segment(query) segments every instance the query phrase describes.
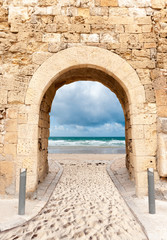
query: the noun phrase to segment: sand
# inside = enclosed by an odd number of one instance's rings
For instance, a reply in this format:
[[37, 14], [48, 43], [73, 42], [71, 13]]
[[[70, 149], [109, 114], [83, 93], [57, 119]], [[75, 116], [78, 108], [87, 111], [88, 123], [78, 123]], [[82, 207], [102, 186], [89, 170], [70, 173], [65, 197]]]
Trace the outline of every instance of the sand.
[[[17, 239], [28, 240], [32, 239], [51, 240], [57, 240], [61, 239], [68, 240], [76, 239], [89, 240], [99, 239], [100, 240], [146, 240], [147, 238], [143, 232], [140, 225], [132, 214], [108, 175], [106, 171], [106, 164], [112, 160], [110, 155], [106, 155], [104, 160], [103, 155], [83, 155], [75, 155], [49, 155], [50, 161], [55, 161], [55, 158], [63, 166], [64, 170], [63, 174], [48, 203], [45, 208], [41, 211], [39, 215], [29, 222], [21, 227], [16, 228], [6, 232], [2, 232], [0, 235], [0, 240], [13, 240]], [[123, 155], [116, 155], [114, 160], [126, 157]]]

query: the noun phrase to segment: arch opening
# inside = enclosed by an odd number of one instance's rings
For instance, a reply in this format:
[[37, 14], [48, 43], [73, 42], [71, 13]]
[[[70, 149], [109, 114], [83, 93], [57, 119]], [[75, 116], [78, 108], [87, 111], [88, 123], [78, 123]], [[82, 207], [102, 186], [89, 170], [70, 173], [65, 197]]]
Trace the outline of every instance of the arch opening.
[[[98, 69], [95, 69], [91, 67], [76, 68], [69, 70], [65, 72], [56, 79], [50, 86], [44, 95], [40, 105], [39, 119], [38, 130], [39, 128], [38, 145], [38, 182], [42, 182], [48, 171], [48, 142], [50, 123], [49, 114], [51, 110], [52, 103], [57, 90], [64, 85], [72, 83], [78, 81], [94, 81], [99, 82], [115, 93], [117, 97], [121, 104], [124, 113], [125, 123], [125, 128], [126, 150], [126, 167], [128, 168], [131, 178], [134, 178], [133, 172], [133, 165], [131, 160], [133, 152], [131, 144], [132, 141], [131, 136], [131, 129], [129, 105], [128, 97], [125, 91], [121, 85], [111, 76], [104, 72]], [[107, 103], [110, 104], [112, 108], [112, 103]]]

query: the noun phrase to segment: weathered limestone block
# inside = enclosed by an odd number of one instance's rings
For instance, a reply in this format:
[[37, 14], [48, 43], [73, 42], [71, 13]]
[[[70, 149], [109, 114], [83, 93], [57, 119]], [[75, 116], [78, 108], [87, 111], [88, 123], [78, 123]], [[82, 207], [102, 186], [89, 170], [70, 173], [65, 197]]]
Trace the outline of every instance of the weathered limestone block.
[[81, 42], [89, 42], [98, 43], [99, 41], [99, 34], [81, 34]]
[[[35, 6], [39, 1], [40, 0], [22, 0], [23, 6]], [[55, 3], [55, 0], [54, 1]]]
[[52, 54], [47, 52], [35, 52], [32, 56], [32, 62], [36, 64], [40, 65], [49, 58]]
[[152, 84], [146, 84], [148, 85], [144, 85], [146, 97], [146, 101], [152, 103], [156, 102], [155, 101], [155, 95], [154, 88]]
[[27, 123], [28, 115], [29, 114], [23, 113], [19, 113], [18, 116], [18, 122], [19, 124], [23, 124]]
[[138, 74], [138, 76], [139, 76], [141, 81], [143, 85], [147, 84], [151, 84], [151, 80], [150, 71], [149, 69], [138, 69], [136, 70]]
[[137, 168], [137, 171], [147, 171], [147, 168], [154, 168], [155, 171], [156, 169], [156, 158], [154, 157], [148, 156], [142, 157], [140, 156], [136, 157], [135, 155], [134, 160], [134, 166], [136, 170]]
[[67, 43], [49, 43], [48, 47], [48, 51], [52, 53], [55, 53], [67, 48]]
[[116, 7], [118, 6], [118, 0], [101, 0], [101, 4], [99, 5], [103, 6]]
[[78, 8], [78, 15], [77, 13], [78, 16], [89, 17], [90, 15], [90, 10], [86, 8]]
[[94, 8], [90, 8], [90, 15], [93, 16], [109, 16], [109, 11], [108, 7], [92, 7]]
[[18, 139], [17, 150], [17, 154], [20, 155], [31, 155], [37, 153], [37, 150], [35, 146], [36, 146], [37, 142], [37, 140], [32, 139], [28, 139], [24, 138], [26, 139]]
[[24, 99], [25, 97], [24, 92], [17, 91], [13, 92], [15, 91], [9, 91], [8, 94], [8, 103], [24, 103]]
[[152, 6], [152, 8], [157, 9], [161, 9], [165, 8], [165, 0], [151, 0]]
[[153, 139], [157, 138], [157, 125], [155, 122], [154, 124], [148, 125], [144, 125], [144, 135], [145, 139]]
[[82, 24], [83, 25], [77, 24], [73, 24], [69, 25], [69, 32], [84, 33], [90, 33], [90, 25], [86, 25]]
[[6, 190], [6, 188], [10, 186], [12, 184], [14, 175], [15, 167], [14, 163], [10, 161], [0, 161], [0, 181], [1, 183], [0, 194], [5, 194]]
[[45, 33], [43, 36], [43, 37], [42, 41], [45, 42], [60, 42], [61, 35], [58, 33]]
[[14, 158], [16, 155], [16, 151], [17, 147], [16, 149], [16, 144], [12, 143], [5, 143], [4, 148], [4, 153], [7, 155], [12, 155]]
[[20, 43], [16, 43], [10, 47], [9, 51], [13, 53], [19, 52], [22, 53], [26, 53], [27, 49], [27, 44], [23, 42], [18, 42]]
[[133, 124], [147, 124], [145, 125], [149, 124], [153, 124], [156, 123], [156, 119], [157, 115], [155, 114], [149, 114], [145, 113], [147, 114], [140, 114], [133, 116], [132, 123]]
[[103, 33], [105, 34], [100, 34], [100, 42], [103, 43], [117, 43], [118, 41], [117, 35], [116, 35], [112, 33]]
[[15, 132], [17, 129], [17, 119], [8, 119], [10, 120], [6, 120], [6, 124], [5, 128], [7, 132]]
[[158, 89], [155, 91], [156, 95], [157, 106], [167, 106], [167, 89]]
[[8, 91], [6, 90], [1, 90], [0, 88], [0, 104], [7, 104], [7, 95]]
[[[45, 6], [56, 5], [57, 4], [57, 0], [38, 0], [38, 3], [39, 6]], [[31, 0], [33, 1], [37, 1], [37, 0]]]
[[158, 150], [158, 171], [161, 177], [167, 177], [167, 134], [161, 133], [159, 133], [158, 136], [158, 147], [159, 145]]
[[160, 134], [161, 132], [167, 134], [167, 118], [158, 118], [157, 124], [158, 128], [159, 129], [157, 129]]
[[157, 108], [157, 112], [159, 117], [163, 117], [166, 118], [167, 116], [167, 107], [165, 106], [158, 106]]
[[18, 138], [20, 139], [24, 139], [26, 137], [28, 139], [38, 139], [38, 127], [37, 129], [36, 125], [20, 124], [18, 126]]
[[11, 144], [16, 144], [18, 139], [17, 136], [17, 132], [6, 132], [5, 137], [5, 142], [7, 142]]
[[135, 182], [137, 187], [136, 188], [136, 192], [137, 196], [144, 196], [148, 194], [148, 189], [147, 191], [148, 187], [147, 172], [148, 171], [145, 171], [141, 172], [135, 172]]
[[135, 8], [140, 7], [147, 7], [151, 6], [151, 0], [118, 0], [118, 3], [120, 7], [137, 7]]
[[62, 35], [62, 39], [61, 40], [66, 43], [75, 43], [80, 41], [80, 35], [77, 33], [63, 33]]
[[134, 125], [132, 129], [132, 134], [131, 138], [134, 139], [144, 139], [144, 129], [143, 125]]
[[9, 23], [11, 23], [17, 21], [15, 22], [20, 21], [18, 22], [24, 21], [29, 19], [28, 11], [27, 7], [23, 7], [19, 6], [15, 7], [11, 5], [9, 7], [9, 14], [8, 19]]

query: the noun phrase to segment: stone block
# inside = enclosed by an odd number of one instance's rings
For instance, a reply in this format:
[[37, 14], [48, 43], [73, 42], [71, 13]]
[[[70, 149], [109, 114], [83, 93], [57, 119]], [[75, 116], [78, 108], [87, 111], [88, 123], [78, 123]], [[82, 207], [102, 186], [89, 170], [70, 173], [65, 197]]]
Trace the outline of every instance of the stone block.
[[145, 139], [153, 139], [157, 138], [157, 125], [155, 122], [154, 124], [146, 125], [144, 125], [144, 133]]
[[137, 9], [138, 8], [149, 7], [151, 6], [150, 1], [151, 0], [119, 0], [119, 6], [122, 7], [133, 8]]
[[[57, 4], [57, 0], [30, 0], [33, 1], [37, 1], [39, 6], [45, 6], [56, 5]], [[24, 0], [24, 1], [25, 1], [26, 0]]]
[[90, 33], [90, 25], [81, 24], [83, 25], [79, 24], [70, 24], [69, 26], [69, 30], [68, 28], [69, 32], [84, 33]]
[[158, 124], [157, 123], [158, 127], [158, 132], [166, 133], [167, 135], [167, 118], [158, 118], [157, 122]]
[[154, 168], [155, 171], [156, 169], [156, 159], [155, 157], [147, 156], [142, 156], [144, 157], [138, 156], [140, 157], [134, 156], [134, 160], [133, 158], [135, 170], [136, 172], [140, 172], [147, 171], [147, 168]]
[[151, 0], [152, 8], [155, 9], [161, 9], [165, 8], [165, 0]]
[[101, 0], [100, 5], [102, 6], [113, 7], [117, 7], [118, 5], [118, 0]]
[[[40, 0], [22, 0], [23, 6], [35, 6], [39, 1]], [[57, 0], [53, 0], [55, 1]]]
[[153, 28], [151, 24], [147, 25], [143, 25], [141, 26], [142, 28], [142, 32], [144, 33], [148, 33], [152, 32]]
[[8, 103], [12, 103], [12, 104], [16, 103], [16, 104], [20, 103], [24, 103], [24, 99], [25, 97], [24, 92], [20, 91], [9, 91], [8, 94]]
[[27, 123], [28, 115], [25, 113], [19, 113], [18, 116], [18, 123], [21, 124]]
[[157, 112], [159, 117], [162, 117], [166, 118], [167, 116], [167, 106], [158, 106], [157, 108]]
[[24, 138], [26, 139], [18, 139], [17, 150], [17, 154], [20, 155], [26, 155], [26, 156], [28, 155], [37, 154], [38, 148], [38, 141], [33, 139], [28, 139]]
[[136, 18], [136, 20], [137, 24], [142, 25], [151, 25], [152, 23], [151, 16], [146, 16], [144, 17], [140, 17]]
[[149, 69], [138, 69], [136, 70], [141, 81], [141, 82], [143, 85], [147, 84], [151, 84], [151, 80], [150, 71]]
[[16, 119], [17, 117], [17, 111], [19, 110], [10, 108], [7, 110], [7, 117], [11, 119]]
[[15, 22], [19, 21], [17, 22], [25, 21], [29, 19], [28, 11], [27, 7], [25, 7], [19, 6], [15, 7], [12, 5], [9, 6], [8, 21], [10, 23]]
[[18, 126], [18, 138], [20, 139], [24, 139], [24, 138], [36, 140], [38, 139], [38, 127], [36, 125], [20, 124]]
[[156, 101], [158, 106], [166, 106], [167, 108], [167, 89], [158, 89], [155, 91], [156, 97]]
[[137, 25], [133, 24], [135, 25], [125, 25], [125, 33], [141, 33], [142, 32], [141, 27], [142, 26]]
[[80, 35], [77, 33], [63, 33], [62, 36], [62, 41], [66, 43], [76, 43], [80, 41]]
[[8, 155], [13, 155], [14, 158], [16, 155], [16, 144], [10, 143], [5, 143], [4, 146], [4, 153]]
[[98, 43], [99, 41], [99, 34], [81, 34], [81, 41], [82, 43], [85, 42]]
[[147, 171], [142, 171], [144, 172], [135, 172], [135, 177], [136, 189], [136, 193], [138, 197], [143, 196], [149, 195], [148, 194], [148, 184], [147, 175]]
[[0, 192], [1, 194], [5, 194], [5, 190], [7, 186], [8, 187], [12, 184], [14, 175], [15, 167], [14, 163], [10, 161], [1, 161], [0, 164], [0, 179], [1, 185]]
[[154, 103], [156, 101], [155, 98], [155, 92], [154, 88], [152, 84], [146, 84], [148, 85], [144, 85], [146, 97], [146, 101], [152, 103]]
[[16, 144], [17, 142], [17, 138], [18, 140], [17, 136], [17, 132], [6, 132], [5, 137], [5, 142], [7, 142], [11, 144]]
[[10, 119], [6, 121], [6, 125], [5, 128], [7, 132], [16, 132], [17, 130], [17, 119]]
[[131, 119], [132, 120], [132, 124], [136, 125], [137, 124], [147, 124], [145, 125], [150, 124], [156, 123], [156, 121], [157, 115], [155, 114], [146, 114], [148, 113], [144, 114], [133, 115]]
[[159, 133], [158, 136], [158, 150], [157, 154], [158, 160], [158, 171], [160, 176], [163, 177], [167, 177], [167, 134]]
[[93, 16], [109, 16], [109, 11], [108, 7], [92, 7], [94, 8], [90, 8], [90, 15]]
[[0, 89], [0, 104], [7, 104], [7, 95], [8, 91], [6, 90], [4, 90]]
[[102, 33], [104, 34], [100, 34], [100, 42], [103, 43], [117, 43], [118, 41], [117, 35], [112, 33]]
[[155, 48], [156, 48], [156, 43], [152, 43], [146, 42], [148, 43], [144, 43], [144, 48], [148, 49]]
[[67, 48], [67, 44], [62, 42], [63, 43], [49, 43], [48, 47], [48, 51], [52, 53], [55, 53]]
[[90, 10], [86, 8], [78, 8], [78, 15], [77, 13], [78, 16], [89, 17], [90, 15]]
[[143, 139], [144, 137], [144, 129], [143, 125], [132, 125], [132, 139]]
[[35, 52], [32, 56], [32, 62], [36, 64], [40, 65], [44, 62], [51, 56], [52, 56], [52, 54], [47, 52]]
[[60, 42], [61, 34], [57, 33], [45, 33], [43, 36], [42, 41], [45, 42]]

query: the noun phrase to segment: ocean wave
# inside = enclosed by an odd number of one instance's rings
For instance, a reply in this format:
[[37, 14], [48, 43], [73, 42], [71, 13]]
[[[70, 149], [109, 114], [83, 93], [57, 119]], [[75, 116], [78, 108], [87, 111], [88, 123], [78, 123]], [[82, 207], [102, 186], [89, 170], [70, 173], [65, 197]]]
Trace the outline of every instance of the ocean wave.
[[49, 146], [51, 147], [68, 146], [87, 146], [104, 147], [121, 146], [125, 146], [125, 140], [114, 140], [116, 139], [108, 141], [96, 140], [80, 140], [76, 141], [68, 140], [49, 140]]

